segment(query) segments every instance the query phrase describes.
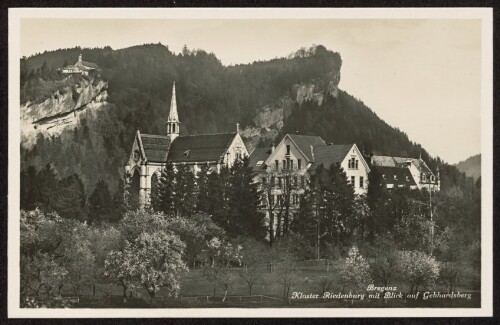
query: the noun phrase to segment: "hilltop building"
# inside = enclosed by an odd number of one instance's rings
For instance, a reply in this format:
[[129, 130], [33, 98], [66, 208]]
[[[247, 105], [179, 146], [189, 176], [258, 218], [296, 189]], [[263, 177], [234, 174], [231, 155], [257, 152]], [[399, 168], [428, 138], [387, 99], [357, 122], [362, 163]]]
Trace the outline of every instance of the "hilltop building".
[[143, 134], [138, 130], [135, 137], [130, 155], [125, 167], [125, 179], [130, 185], [130, 204], [145, 207], [150, 205], [152, 191], [155, 191], [161, 171], [166, 166], [167, 162], [172, 162], [174, 166], [181, 164], [188, 165], [195, 174], [205, 165], [209, 166], [209, 171], [219, 171], [222, 165], [231, 166], [236, 159], [241, 159], [249, 154], [239, 132], [238, 124], [235, 132], [229, 133], [184, 136], [180, 135], [180, 122], [177, 109], [175, 86], [174, 82], [169, 114], [166, 123], [166, 135]]
[[78, 60], [74, 65], [70, 65], [63, 67], [62, 72], [64, 74], [72, 75], [74, 74], [78, 74], [87, 76], [97, 74], [100, 70], [100, 69], [98, 65], [94, 63], [85, 61], [82, 60], [82, 54], [80, 54]]

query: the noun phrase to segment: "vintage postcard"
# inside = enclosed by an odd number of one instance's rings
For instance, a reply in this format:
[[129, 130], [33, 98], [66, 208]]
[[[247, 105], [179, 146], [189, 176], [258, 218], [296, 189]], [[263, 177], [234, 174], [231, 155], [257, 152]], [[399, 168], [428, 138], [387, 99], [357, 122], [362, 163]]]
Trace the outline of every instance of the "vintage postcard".
[[492, 121], [493, 103], [492, 10], [487, 8], [383, 9], [168, 9], [10, 8], [9, 13], [9, 193], [8, 316], [13, 318], [78, 317], [367, 317], [492, 316], [492, 288]]

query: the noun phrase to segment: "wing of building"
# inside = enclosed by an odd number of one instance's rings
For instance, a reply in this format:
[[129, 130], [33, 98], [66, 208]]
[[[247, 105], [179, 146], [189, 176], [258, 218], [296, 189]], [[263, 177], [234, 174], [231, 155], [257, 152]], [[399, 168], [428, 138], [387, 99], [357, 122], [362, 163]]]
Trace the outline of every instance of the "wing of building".
[[151, 194], [156, 187], [161, 170], [170, 162], [174, 165], [181, 164], [189, 165], [195, 175], [203, 165], [208, 165], [210, 171], [217, 171], [224, 165], [231, 166], [235, 160], [248, 156], [248, 152], [239, 132], [239, 127], [236, 128], [236, 132], [219, 134], [209, 134], [185, 136], [180, 135], [180, 123], [177, 110], [175, 87], [175, 82], [173, 86], [171, 104], [169, 114], [166, 120], [166, 135], [142, 134], [138, 129], [133, 143], [129, 158], [125, 166], [125, 179], [130, 185], [130, 195], [129, 199], [132, 206], [149, 206]]
[[387, 186], [388, 189], [403, 187], [408, 187], [412, 189], [426, 189], [432, 191], [440, 191], [440, 179], [439, 170], [437, 168], [435, 174], [421, 158], [413, 158], [386, 156], [372, 155], [370, 158], [370, 163], [373, 169], [380, 173], [383, 181]]

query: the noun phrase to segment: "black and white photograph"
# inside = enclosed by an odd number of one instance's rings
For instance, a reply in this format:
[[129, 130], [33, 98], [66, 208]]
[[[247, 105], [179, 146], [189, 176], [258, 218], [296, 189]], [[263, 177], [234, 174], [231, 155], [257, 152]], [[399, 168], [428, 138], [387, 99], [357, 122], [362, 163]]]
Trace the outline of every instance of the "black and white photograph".
[[9, 296], [9, 317], [242, 317], [487, 316], [492, 315], [493, 234], [492, 149], [493, 83], [492, 10], [487, 8], [381, 9], [156, 9], [27, 8], [9, 10]]

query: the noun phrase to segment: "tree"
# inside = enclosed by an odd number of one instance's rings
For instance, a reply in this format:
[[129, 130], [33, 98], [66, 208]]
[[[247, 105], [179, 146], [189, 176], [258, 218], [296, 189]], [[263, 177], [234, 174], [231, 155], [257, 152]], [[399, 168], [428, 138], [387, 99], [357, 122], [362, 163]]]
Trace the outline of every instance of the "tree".
[[188, 165], [182, 164], [176, 166], [174, 189], [174, 194], [173, 196], [175, 209], [177, 216], [190, 217], [195, 208], [196, 202], [195, 192], [196, 193], [195, 177], [193, 173], [190, 169]]
[[161, 231], [151, 233], [143, 232], [139, 236], [130, 247], [126, 247], [126, 251], [130, 251], [132, 259], [131, 260], [132, 273], [134, 277], [147, 291], [152, 299], [156, 293], [163, 287], [168, 289], [168, 294], [177, 296], [180, 289], [180, 277], [183, 273], [188, 271], [182, 259], [185, 247], [185, 244], [181, 241], [179, 237], [171, 233]]
[[153, 195], [152, 207], [154, 211], [161, 211], [167, 215], [171, 215], [175, 214], [175, 202], [174, 198], [175, 188], [175, 170], [173, 165], [171, 162], [167, 162], [166, 166], [162, 169], [160, 177], [158, 183], [157, 191], [158, 191], [157, 195]]
[[260, 239], [264, 237], [262, 224], [264, 215], [259, 211], [260, 192], [258, 187], [258, 183], [254, 182], [254, 173], [250, 164], [250, 158], [246, 157], [242, 160], [236, 160], [230, 170], [230, 181], [229, 185], [230, 197], [230, 227], [229, 232], [234, 235], [254, 236], [256, 238]]
[[236, 263], [241, 266], [242, 255], [241, 254], [242, 247], [239, 245], [234, 245], [227, 241], [214, 237], [207, 243], [207, 247], [209, 263], [205, 264], [201, 274], [212, 283], [213, 289], [213, 295], [215, 296], [217, 288], [221, 287], [224, 291], [222, 302], [226, 300], [228, 292], [232, 286], [234, 278], [229, 269], [228, 269], [231, 263]]
[[87, 205], [87, 199], [83, 183], [78, 174], [74, 174], [59, 181], [57, 199], [53, 204], [55, 209], [61, 217], [75, 219], [81, 221], [85, 220], [87, 217], [86, 209]]
[[209, 215], [201, 212], [196, 212], [188, 218], [184, 217], [167, 217], [165, 220], [168, 229], [179, 235], [180, 239], [186, 244], [185, 254], [184, 254], [186, 263], [191, 266], [195, 267], [200, 255], [204, 250], [208, 249], [207, 244], [213, 237], [222, 238], [225, 234], [224, 230], [214, 223]]
[[432, 286], [435, 282], [439, 275], [439, 264], [434, 257], [430, 256], [423, 252], [419, 251], [401, 251], [398, 253], [399, 265], [399, 269], [402, 275], [410, 286], [410, 293], [417, 292], [420, 286]]
[[252, 289], [255, 284], [259, 279], [262, 274], [259, 267], [263, 262], [265, 257], [265, 253], [268, 248], [261, 242], [256, 240], [252, 238], [250, 238], [243, 242], [242, 246], [243, 248], [241, 253], [242, 257], [243, 268], [238, 271], [238, 274], [247, 286], [249, 296], [252, 296]]
[[196, 182], [198, 191], [196, 201], [196, 210], [208, 213], [210, 212], [210, 208], [211, 194], [209, 186], [209, 166], [205, 164], [201, 166], [200, 170], [197, 174]]
[[349, 251], [348, 256], [345, 260], [342, 266], [340, 274], [342, 279], [343, 287], [342, 292], [346, 288], [350, 288], [351, 290], [362, 291], [366, 289], [366, 288], [372, 281], [370, 273], [370, 267], [364, 258], [360, 255], [357, 247], [353, 246]]
[[111, 193], [107, 184], [103, 179], [97, 182], [95, 189], [89, 198], [89, 220], [91, 223], [107, 221], [113, 221], [113, 210], [114, 212], [113, 199]]

